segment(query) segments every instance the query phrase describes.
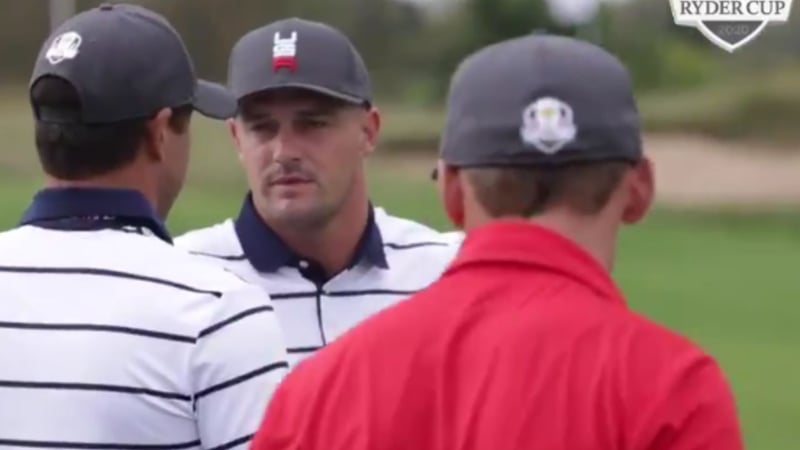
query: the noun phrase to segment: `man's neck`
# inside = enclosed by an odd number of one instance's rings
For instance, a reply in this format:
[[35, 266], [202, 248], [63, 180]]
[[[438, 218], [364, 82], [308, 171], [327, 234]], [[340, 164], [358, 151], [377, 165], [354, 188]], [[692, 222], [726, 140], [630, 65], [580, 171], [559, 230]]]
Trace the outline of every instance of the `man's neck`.
[[[614, 266], [617, 235], [617, 227], [607, 225], [597, 218], [583, 217], [560, 211], [554, 211], [528, 220], [533, 223], [556, 232], [571, 240], [592, 256], [610, 273]], [[492, 219], [484, 214], [479, 217], [471, 217], [469, 221], [464, 221], [466, 230], [489, 223]]]
[[157, 205], [157, 197], [155, 191], [145, 186], [140, 177], [135, 176], [135, 174], [120, 171], [113, 174], [94, 177], [81, 180], [64, 180], [48, 176], [45, 180], [45, 188], [69, 188], [126, 189], [138, 191], [153, 205]]
[[611, 228], [597, 222], [596, 219], [576, 217], [574, 216], [566, 217], [555, 215], [549, 215], [530, 220], [531, 222], [547, 228], [559, 233], [570, 239], [592, 256], [610, 273], [614, 268], [617, 227]]
[[364, 194], [363, 198], [355, 199], [348, 201], [346, 206], [330, 221], [323, 228], [305, 229], [279, 224], [270, 224], [273, 230], [296, 254], [320, 264], [328, 276], [334, 276], [348, 267], [366, 228], [369, 215], [369, 207], [368, 200]]

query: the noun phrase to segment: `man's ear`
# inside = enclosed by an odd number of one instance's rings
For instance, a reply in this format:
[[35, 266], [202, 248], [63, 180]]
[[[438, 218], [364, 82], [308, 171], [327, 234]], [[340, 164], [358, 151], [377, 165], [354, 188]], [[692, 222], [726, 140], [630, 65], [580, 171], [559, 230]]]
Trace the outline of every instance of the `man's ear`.
[[234, 117], [226, 120], [228, 126], [229, 132], [233, 141], [235, 150], [237, 152], [237, 156], [240, 161], [242, 160], [241, 145], [241, 122], [238, 118]]
[[629, 193], [628, 194], [629, 199], [622, 216], [623, 222], [627, 224], [633, 224], [638, 222], [644, 218], [650, 209], [653, 203], [655, 195], [655, 180], [652, 162], [648, 158], [643, 157], [626, 176], [629, 178], [626, 182], [628, 186]]
[[147, 131], [144, 144], [146, 155], [150, 160], [158, 162], [163, 161], [165, 157], [166, 148], [165, 143], [167, 138], [166, 133], [168, 132], [169, 122], [172, 115], [172, 108], [163, 108], [147, 122]]
[[464, 202], [465, 196], [460, 169], [447, 165], [444, 161], [439, 160], [437, 166], [436, 177], [440, 198], [444, 207], [446, 214], [454, 226], [459, 229], [463, 229], [465, 218], [465, 206]]
[[373, 153], [377, 146], [380, 129], [382, 121], [380, 111], [375, 107], [371, 107], [367, 112], [362, 128], [367, 145], [365, 146], [368, 155], [369, 154]]

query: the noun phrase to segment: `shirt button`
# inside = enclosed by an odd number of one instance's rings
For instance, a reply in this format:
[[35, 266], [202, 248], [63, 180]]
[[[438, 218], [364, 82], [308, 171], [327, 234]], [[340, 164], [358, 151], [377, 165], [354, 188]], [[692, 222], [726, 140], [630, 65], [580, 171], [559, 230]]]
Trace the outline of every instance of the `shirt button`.
[[302, 259], [299, 263], [299, 265], [302, 269], [306, 269], [309, 267], [309, 263], [307, 261], [303, 260]]

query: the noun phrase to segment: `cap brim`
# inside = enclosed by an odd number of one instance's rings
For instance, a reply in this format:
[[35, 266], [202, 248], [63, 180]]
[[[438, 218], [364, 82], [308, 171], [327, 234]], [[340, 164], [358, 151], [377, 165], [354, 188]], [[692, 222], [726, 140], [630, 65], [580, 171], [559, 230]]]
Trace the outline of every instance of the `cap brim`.
[[194, 109], [203, 115], [210, 118], [222, 120], [234, 117], [237, 111], [237, 102], [235, 96], [226, 88], [222, 85], [199, 79], [193, 103]]
[[307, 83], [291, 82], [276, 85], [266, 86], [251, 92], [247, 92], [239, 97], [241, 98], [257, 93], [283, 89], [301, 89], [310, 91], [325, 95], [339, 100], [358, 105], [365, 105], [370, 103], [370, 101], [325, 87]]

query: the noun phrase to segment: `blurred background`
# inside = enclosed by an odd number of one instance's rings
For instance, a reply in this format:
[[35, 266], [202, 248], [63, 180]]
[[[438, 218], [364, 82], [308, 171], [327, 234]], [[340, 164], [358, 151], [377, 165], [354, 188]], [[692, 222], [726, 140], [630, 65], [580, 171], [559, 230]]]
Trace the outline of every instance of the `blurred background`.
[[[718, 357], [736, 393], [748, 448], [762, 450], [792, 450], [800, 448], [800, 282], [800, 151], [800, 14], [794, 14], [791, 23], [767, 27], [757, 39], [731, 55], [710, 43], [695, 29], [675, 26], [666, 0], [235, 0], [145, 0], [136, 2], [165, 14], [182, 34], [201, 76], [225, 82], [228, 50], [244, 32], [288, 15], [320, 20], [338, 27], [351, 37], [368, 64], [384, 119], [380, 150], [369, 164], [374, 202], [398, 213], [446, 230], [448, 226], [428, 175], [434, 162], [443, 113], [443, 99], [452, 70], [463, 56], [483, 45], [538, 30], [581, 37], [604, 46], [624, 60], [633, 75], [644, 123], [646, 151], [656, 163], [659, 203], [649, 220], [623, 233], [615, 276], [629, 296], [631, 307], [687, 335]], [[0, 225], [11, 228], [41, 182], [34, 150], [30, 111], [26, 103], [26, 83], [35, 57], [51, 26], [70, 14], [100, 4], [96, 1], [38, 0], [0, 3], [0, 173]], [[225, 126], [197, 118], [194, 130], [194, 152], [189, 184], [168, 222], [174, 234], [219, 221], [238, 212], [245, 187]]]

